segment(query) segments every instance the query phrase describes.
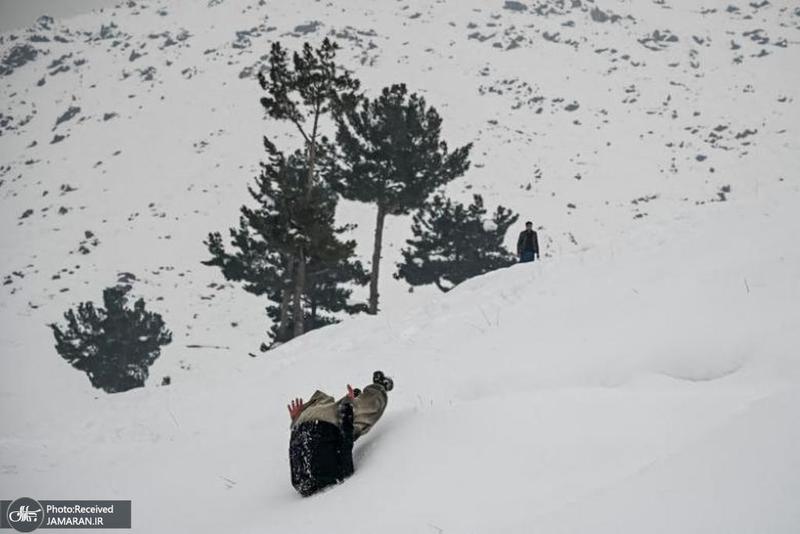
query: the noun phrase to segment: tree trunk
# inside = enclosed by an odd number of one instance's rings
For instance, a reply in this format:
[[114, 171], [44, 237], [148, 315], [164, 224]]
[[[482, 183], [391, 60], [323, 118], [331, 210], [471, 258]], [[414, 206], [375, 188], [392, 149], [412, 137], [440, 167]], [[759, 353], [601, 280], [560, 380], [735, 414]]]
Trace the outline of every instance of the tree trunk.
[[292, 297], [292, 291], [288, 288], [284, 288], [282, 291], [282, 295], [280, 311], [280, 321], [278, 331], [278, 339], [282, 342], [287, 339], [289, 316], [289, 307]]
[[[306, 256], [302, 246], [299, 250], [294, 292], [294, 306], [293, 310], [294, 320], [294, 337], [298, 337], [304, 333], [304, 316], [303, 312], [302, 299], [306, 283]], [[305, 187], [305, 201], [306, 207], [310, 202], [314, 179], [314, 173], [316, 161], [316, 133], [319, 111], [317, 111], [315, 115], [313, 132], [309, 144], [307, 156], [307, 162], [308, 170]]]
[[306, 181], [305, 198], [306, 202], [310, 202], [312, 189], [314, 180], [314, 174], [316, 162], [316, 141], [311, 141], [308, 151], [308, 171]]
[[[281, 298], [280, 317], [278, 331], [278, 338], [282, 343], [288, 339], [289, 321], [289, 308], [292, 298], [293, 291], [288, 286], [283, 288]], [[287, 266], [287, 275], [288, 280], [292, 280], [294, 271], [294, 259], [290, 257]]]
[[304, 333], [304, 319], [302, 302], [302, 298], [305, 286], [305, 278], [306, 268], [304, 251], [300, 247], [297, 262], [297, 267], [295, 280], [294, 295], [293, 317], [294, 321], [294, 337], [298, 337]]
[[310, 202], [312, 188], [314, 180], [314, 176], [317, 154], [317, 131], [320, 114], [321, 102], [318, 102], [315, 108], [313, 128], [310, 139], [308, 140], [309, 148], [308, 146], [307, 160], [308, 172], [306, 182], [306, 202]]
[[386, 211], [383, 205], [378, 204], [374, 242], [374, 247], [372, 259], [372, 265], [370, 277], [369, 313], [375, 315], [378, 311], [378, 303], [379, 295], [378, 291], [379, 271], [379, 266], [381, 257], [382, 241], [382, 237], [384, 225], [384, 220], [386, 215]]
[[[298, 251], [298, 258], [296, 274], [295, 278], [293, 315], [294, 321], [294, 337], [298, 337], [304, 333], [304, 319], [302, 299], [306, 283], [306, 257], [305, 252], [301, 246]], [[307, 165], [308, 169], [305, 187], [305, 203], [307, 207], [310, 202], [312, 190], [314, 183], [314, 175], [316, 160], [317, 144], [316, 140], [317, 134], [317, 130], [321, 104], [318, 103], [315, 110], [313, 128], [310, 139], [307, 138], [308, 145], [307, 160]], [[309, 230], [305, 229], [307, 235]]]

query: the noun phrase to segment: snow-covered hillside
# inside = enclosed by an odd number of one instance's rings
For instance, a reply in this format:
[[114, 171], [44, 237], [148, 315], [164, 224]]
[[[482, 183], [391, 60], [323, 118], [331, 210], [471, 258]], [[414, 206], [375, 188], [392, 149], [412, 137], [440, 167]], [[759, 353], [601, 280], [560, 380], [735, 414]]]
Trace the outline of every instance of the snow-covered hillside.
[[[477, 0], [309, 2], [224, 0], [124, 3], [118, 7], [0, 35], [0, 253], [0, 497], [133, 499], [135, 532], [703, 532], [800, 532], [800, 428], [795, 422], [800, 401], [800, 250], [796, 245], [800, 219], [800, 9], [787, 2], [696, 3], [687, 0], [486, 2]], [[234, 225], [261, 156], [261, 134], [268, 133], [287, 149], [298, 145], [289, 129], [264, 119], [254, 74], [273, 39], [293, 48], [333, 36], [344, 46], [340, 56], [372, 94], [391, 82], [405, 82], [441, 111], [448, 144], [475, 143], [472, 169], [448, 188], [459, 199], [481, 192], [490, 207], [502, 203], [536, 222], [544, 248], [543, 262], [512, 267], [468, 281], [444, 296], [431, 288], [412, 292], [390, 276], [409, 231], [409, 219], [388, 219], [380, 316], [356, 318], [313, 332], [254, 359], [249, 356], [265, 338], [264, 303], [204, 265], [206, 234]], [[111, 396], [100, 393], [56, 354], [48, 325], [81, 300], [100, 300], [102, 288], [126, 278], [174, 333], [144, 388]], [[339, 488], [302, 500], [288, 484], [286, 399], [322, 388], [339, 395], [347, 382], [362, 383], [379, 367], [397, 379], [386, 416], [356, 447], [356, 475]], [[359, 251], [368, 261], [373, 208], [343, 201], [339, 218], [358, 224]]]

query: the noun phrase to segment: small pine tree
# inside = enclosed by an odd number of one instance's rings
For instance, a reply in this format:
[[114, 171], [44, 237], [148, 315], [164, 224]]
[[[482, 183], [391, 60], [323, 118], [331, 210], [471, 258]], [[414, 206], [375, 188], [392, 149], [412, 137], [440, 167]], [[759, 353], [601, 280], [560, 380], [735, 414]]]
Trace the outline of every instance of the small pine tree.
[[383, 89], [381, 95], [374, 100], [362, 99], [360, 105], [343, 109], [337, 115], [338, 128], [337, 137], [340, 153], [328, 176], [338, 191], [347, 199], [376, 204], [376, 221], [370, 281], [369, 312], [375, 314], [378, 310], [378, 284], [384, 222], [386, 215], [404, 215], [422, 206], [428, 196], [439, 187], [464, 174], [469, 166], [470, 143], [451, 152], [441, 137], [441, 119], [435, 109], [427, 106], [423, 98], [414, 93], [409, 95], [404, 84], [397, 84]]
[[57, 352], [75, 368], [86, 372], [93, 386], [109, 393], [121, 392], [143, 386], [149, 375], [149, 368], [160, 355], [160, 347], [172, 342], [172, 333], [166, 329], [161, 316], [157, 313], [145, 311], [145, 302], [141, 297], [134, 304], [132, 309], [127, 307], [126, 295], [131, 286], [107, 287], [103, 293], [104, 308], [96, 308], [91, 301], [79, 304], [77, 311], [70, 309], [64, 314], [67, 324], [63, 329], [55, 324], [50, 324], [55, 338]]
[[499, 205], [491, 219], [486, 219], [486, 212], [481, 195], [473, 195], [473, 203], [468, 206], [454, 202], [436, 194], [413, 218], [412, 231], [415, 237], [407, 241], [408, 247], [402, 250], [403, 260], [394, 276], [397, 279], [404, 279], [412, 286], [435, 284], [443, 293], [467, 279], [515, 263], [515, 256], [504, 247], [503, 242], [508, 229], [518, 220], [519, 215]]
[[[347, 304], [352, 291], [345, 284], [366, 284], [366, 275], [360, 262], [353, 260], [356, 241], [341, 241], [338, 236], [349, 230], [350, 226], [335, 227], [335, 212], [339, 197], [324, 181], [316, 180], [310, 190], [306, 189], [306, 160], [299, 150], [287, 158], [268, 139], [263, 138], [268, 161], [262, 163], [262, 169], [254, 187], [247, 188], [258, 205], [255, 209], [242, 205], [239, 227], [230, 229], [232, 252], [227, 252], [220, 232], [210, 233], [206, 243], [212, 258], [201, 263], [219, 267], [226, 279], [244, 282], [244, 289], [256, 295], [265, 295], [272, 303], [266, 307], [267, 314], [274, 322], [269, 334], [273, 343], [281, 343], [293, 338], [298, 330], [303, 332], [338, 321], [332, 316], [324, 314], [341, 312], [356, 313], [360, 307]], [[301, 261], [305, 267], [304, 282], [300, 296], [301, 300], [300, 315], [291, 304], [295, 296], [296, 282], [295, 274]], [[299, 250], [307, 251], [301, 256], [294, 254]], [[303, 323], [301, 330], [295, 327], [298, 321]]]

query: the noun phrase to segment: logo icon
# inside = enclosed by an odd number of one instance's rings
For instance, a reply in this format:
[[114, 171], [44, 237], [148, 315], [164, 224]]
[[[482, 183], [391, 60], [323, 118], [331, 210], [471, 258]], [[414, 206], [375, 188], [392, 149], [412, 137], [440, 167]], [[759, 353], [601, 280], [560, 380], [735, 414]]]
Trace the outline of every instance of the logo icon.
[[31, 498], [24, 497], [17, 499], [10, 504], [7, 511], [7, 518], [8, 522], [12, 528], [19, 532], [32, 532], [41, 526], [44, 520], [44, 512], [43, 508], [39, 502]]

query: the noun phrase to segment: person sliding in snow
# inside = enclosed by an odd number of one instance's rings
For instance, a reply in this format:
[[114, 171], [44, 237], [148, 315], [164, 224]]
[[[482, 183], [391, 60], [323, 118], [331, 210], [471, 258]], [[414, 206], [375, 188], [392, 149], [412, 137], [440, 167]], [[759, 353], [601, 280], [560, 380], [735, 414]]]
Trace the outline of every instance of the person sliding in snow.
[[381, 371], [374, 371], [372, 384], [366, 386], [363, 391], [347, 386], [347, 395], [338, 401], [318, 389], [305, 404], [301, 398], [296, 398], [287, 406], [292, 421], [289, 452], [292, 484], [301, 495], [308, 496], [327, 486], [341, 482], [354, 472], [352, 453], [353, 442], [367, 433], [383, 414], [388, 400], [387, 392], [393, 390], [393, 381]]
[[517, 245], [517, 253], [519, 257], [519, 262], [532, 262], [535, 258], [539, 258], [539, 250], [537, 234], [533, 229], [533, 225], [531, 221], [527, 221], [525, 224], [526, 229], [520, 233]]

